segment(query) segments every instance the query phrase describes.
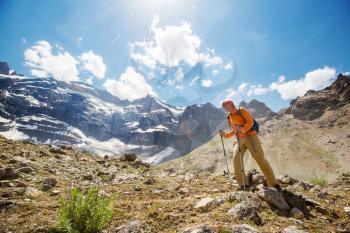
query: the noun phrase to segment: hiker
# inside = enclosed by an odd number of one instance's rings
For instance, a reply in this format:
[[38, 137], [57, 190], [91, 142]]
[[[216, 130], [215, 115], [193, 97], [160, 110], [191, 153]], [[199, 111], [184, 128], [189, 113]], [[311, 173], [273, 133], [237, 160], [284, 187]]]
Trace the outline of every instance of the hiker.
[[232, 128], [229, 132], [220, 131], [220, 136], [222, 137], [229, 138], [236, 134], [238, 140], [237, 143], [237, 151], [236, 151], [233, 159], [234, 171], [235, 177], [242, 190], [246, 189], [247, 179], [244, 174], [243, 165], [243, 157], [246, 150], [248, 149], [252, 156], [255, 160], [259, 166], [263, 173], [267, 181], [267, 185], [275, 188], [279, 191], [282, 191], [281, 187], [276, 179], [272, 169], [268, 162], [264, 157], [264, 154], [258, 134], [258, 126], [251, 114], [246, 108], [241, 107], [237, 109], [234, 104], [232, 100], [227, 100], [222, 103], [222, 107], [229, 113], [227, 117], [229, 124]]

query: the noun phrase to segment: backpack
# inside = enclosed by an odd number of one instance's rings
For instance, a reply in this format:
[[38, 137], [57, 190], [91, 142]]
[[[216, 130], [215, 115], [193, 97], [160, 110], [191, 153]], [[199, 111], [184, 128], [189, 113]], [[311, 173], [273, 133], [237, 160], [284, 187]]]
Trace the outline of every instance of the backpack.
[[[260, 126], [258, 122], [253, 118], [253, 125], [251, 129], [248, 131], [255, 130], [258, 134], [259, 132], [259, 128]], [[244, 118], [243, 114], [241, 113], [240, 109], [237, 109], [237, 114], [243, 118]], [[229, 113], [227, 117], [228, 122], [229, 121], [230, 113]]]

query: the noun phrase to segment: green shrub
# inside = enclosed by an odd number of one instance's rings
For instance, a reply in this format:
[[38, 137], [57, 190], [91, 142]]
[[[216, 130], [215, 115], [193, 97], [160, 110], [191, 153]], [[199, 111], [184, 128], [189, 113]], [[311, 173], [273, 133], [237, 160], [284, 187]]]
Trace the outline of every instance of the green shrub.
[[323, 187], [327, 185], [328, 183], [327, 176], [324, 174], [320, 174], [318, 175], [314, 173], [310, 178], [309, 180], [311, 184], [318, 185]]
[[98, 193], [98, 188], [94, 187], [88, 191], [87, 196], [77, 189], [73, 189], [71, 195], [66, 200], [61, 198], [61, 205], [59, 215], [59, 221], [58, 228], [61, 232], [76, 233], [96, 233], [101, 231], [111, 218], [113, 213], [113, 204], [112, 199], [100, 196]]

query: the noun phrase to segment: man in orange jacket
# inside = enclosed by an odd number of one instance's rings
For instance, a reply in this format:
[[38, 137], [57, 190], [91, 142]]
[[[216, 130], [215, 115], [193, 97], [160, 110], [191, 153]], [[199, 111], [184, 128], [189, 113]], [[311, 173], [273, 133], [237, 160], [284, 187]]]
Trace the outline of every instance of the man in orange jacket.
[[229, 138], [236, 134], [238, 135], [239, 139], [237, 143], [237, 149], [235, 153], [233, 161], [234, 165], [234, 171], [236, 179], [242, 190], [245, 188], [243, 184], [248, 184], [243, 179], [247, 180], [242, 171], [240, 160], [244, 155], [245, 151], [248, 150], [259, 166], [265, 177], [267, 181], [268, 186], [275, 187], [278, 191], [282, 190], [276, 179], [272, 169], [268, 162], [264, 157], [264, 153], [262, 148], [261, 143], [256, 130], [253, 129], [254, 120], [251, 114], [246, 108], [240, 107], [239, 110], [236, 108], [232, 100], [227, 100], [222, 103], [222, 107], [229, 113], [228, 118], [229, 123], [232, 128], [229, 132], [220, 131], [220, 136], [227, 138]]

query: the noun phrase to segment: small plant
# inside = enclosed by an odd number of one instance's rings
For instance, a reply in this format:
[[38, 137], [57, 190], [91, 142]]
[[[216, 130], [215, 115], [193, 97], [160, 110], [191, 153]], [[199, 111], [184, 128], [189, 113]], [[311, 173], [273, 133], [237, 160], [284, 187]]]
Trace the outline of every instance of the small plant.
[[311, 184], [318, 185], [323, 187], [327, 185], [328, 183], [327, 176], [325, 174], [321, 174], [317, 175], [315, 172], [310, 178], [309, 180]]
[[71, 194], [68, 199], [61, 199], [61, 204], [59, 216], [59, 223], [57, 228], [60, 232], [75, 233], [96, 233], [101, 231], [111, 218], [113, 213], [113, 204], [112, 199], [100, 196], [98, 193], [98, 188], [94, 187], [88, 191], [87, 196], [77, 189], [73, 189]]

